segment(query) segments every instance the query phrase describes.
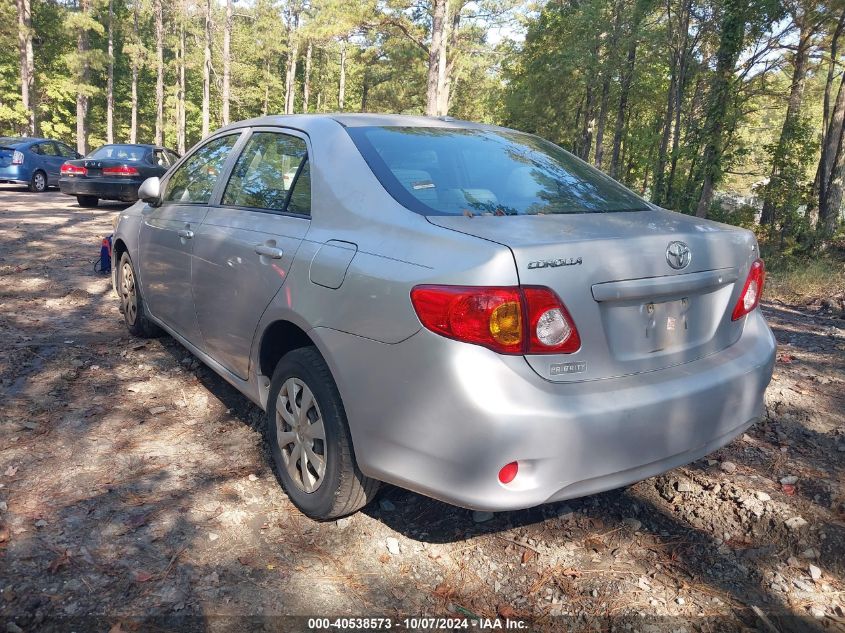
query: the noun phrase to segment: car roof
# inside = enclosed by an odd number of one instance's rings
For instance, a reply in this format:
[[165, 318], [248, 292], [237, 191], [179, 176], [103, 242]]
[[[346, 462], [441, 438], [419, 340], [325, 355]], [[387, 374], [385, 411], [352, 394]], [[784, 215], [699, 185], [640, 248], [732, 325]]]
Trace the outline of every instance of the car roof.
[[[52, 141], [55, 139], [50, 139], [39, 137], [0, 137], [0, 145], [9, 146], [14, 146], [27, 144], [41, 142]], [[61, 142], [60, 140], [55, 142]]]
[[463, 129], [492, 129], [500, 130], [505, 128], [446, 117], [433, 117], [418, 115], [379, 114], [361, 113], [329, 113], [327, 114], [310, 114], [272, 115], [250, 119], [231, 124], [217, 131], [238, 129], [244, 127], [275, 126], [290, 127], [307, 131], [322, 122], [333, 121], [347, 128], [362, 127], [427, 127]]
[[96, 148], [99, 149], [106, 147], [118, 146], [123, 147], [136, 147], [150, 149], [165, 149], [164, 147], [152, 144], [132, 143], [125, 143], [116, 142], [112, 143], [106, 143]]

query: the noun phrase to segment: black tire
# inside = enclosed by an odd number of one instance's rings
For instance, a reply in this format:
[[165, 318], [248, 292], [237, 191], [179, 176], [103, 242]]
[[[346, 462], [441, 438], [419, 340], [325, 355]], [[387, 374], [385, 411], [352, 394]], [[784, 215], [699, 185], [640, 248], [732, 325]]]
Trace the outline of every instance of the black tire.
[[[336, 385], [325, 361], [315, 347], [305, 347], [291, 351], [280, 360], [274, 371], [270, 386], [266, 417], [267, 439], [273, 459], [277, 477], [291, 501], [306, 515], [317, 520], [332, 520], [357, 511], [374, 498], [381, 483], [363, 475], [357, 465], [343, 405]], [[281, 447], [277, 431], [280, 425], [283, 432], [292, 430], [277, 411], [277, 404], [282, 387], [290, 380], [299, 381], [311, 391], [316, 406], [309, 407], [305, 412], [310, 421], [321, 418], [325, 440], [310, 439], [312, 453], [324, 458], [324, 472], [314, 491], [308, 492], [302, 486], [302, 459], [296, 460], [294, 470], [299, 475], [299, 482], [289, 472], [286, 461], [293, 452], [294, 442]]]
[[47, 191], [49, 185], [47, 176], [45, 172], [39, 169], [34, 172], [29, 183], [28, 187], [31, 192], [42, 193]]
[[142, 338], [153, 338], [161, 334], [160, 328], [151, 321], [146, 314], [145, 306], [141, 292], [136, 283], [137, 276], [134, 270], [134, 266], [127, 252], [123, 252], [116, 273], [116, 285], [121, 302], [120, 310], [124, 317], [127, 328], [132, 335]]
[[85, 195], [78, 195], [76, 196], [79, 206], [85, 208], [93, 208], [98, 206], [99, 200], [97, 196]]

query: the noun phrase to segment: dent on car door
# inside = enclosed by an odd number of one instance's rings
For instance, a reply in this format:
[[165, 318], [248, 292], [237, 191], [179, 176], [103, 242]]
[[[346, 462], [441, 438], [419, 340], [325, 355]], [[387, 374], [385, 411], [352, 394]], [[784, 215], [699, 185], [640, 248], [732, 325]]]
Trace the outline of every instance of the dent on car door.
[[174, 171], [163, 185], [160, 206], [145, 206], [142, 212], [143, 219], [139, 241], [141, 282], [147, 306], [153, 316], [190, 342], [196, 344], [200, 342], [199, 331], [191, 288], [191, 271], [195, 236], [204, 217], [228, 158], [241, 133], [235, 133], [214, 138], [197, 149]]
[[219, 204], [210, 208], [195, 242], [193, 277], [193, 289], [204, 350], [228, 370], [242, 378], [248, 377], [250, 348], [257, 324], [265, 308], [283, 286], [296, 252], [310, 225], [310, 174], [306, 140], [297, 133], [270, 129], [256, 129], [246, 142], [234, 165]]

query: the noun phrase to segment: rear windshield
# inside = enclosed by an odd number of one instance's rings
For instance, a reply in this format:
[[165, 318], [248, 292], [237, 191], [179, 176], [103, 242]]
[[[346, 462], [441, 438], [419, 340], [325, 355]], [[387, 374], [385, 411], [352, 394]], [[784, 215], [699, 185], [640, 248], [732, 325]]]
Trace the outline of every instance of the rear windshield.
[[413, 211], [425, 215], [493, 214], [500, 215], [594, 213], [645, 210], [649, 208], [646, 202], [607, 176], [555, 145], [531, 135], [512, 131], [410, 127], [360, 127], [347, 129], [350, 136], [382, 184], [395, 199]]
[[106, 145], [91, 153], [85, 158], [94, 159], [117, 159], [119, 160], [133, 162], [142, 160], [147, 152], [147, 148], [133, 145]]

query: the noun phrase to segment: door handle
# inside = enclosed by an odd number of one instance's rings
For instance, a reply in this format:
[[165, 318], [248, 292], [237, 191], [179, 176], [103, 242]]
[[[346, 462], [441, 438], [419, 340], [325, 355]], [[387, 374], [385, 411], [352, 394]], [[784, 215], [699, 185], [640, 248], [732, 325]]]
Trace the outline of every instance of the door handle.
[[273, 259], [281, 259], [283, 256], [283, 250], [275, 247], [264, 244], [257, 244], [254, 249], [256, 254]]
[[178, 230], [177, 234], [180, 238], [187, 239], [192, 239], [194, 236], [194, 232], [188, 229], [181, 229], [183, 230]]

